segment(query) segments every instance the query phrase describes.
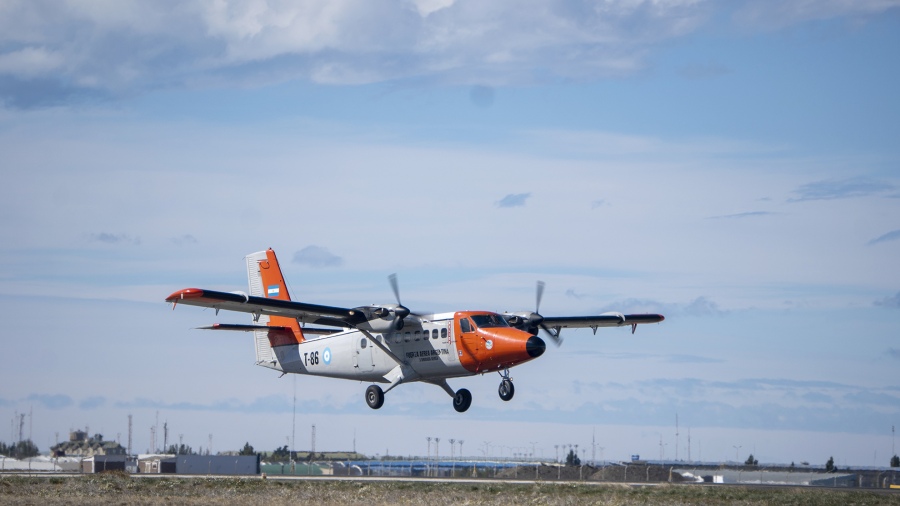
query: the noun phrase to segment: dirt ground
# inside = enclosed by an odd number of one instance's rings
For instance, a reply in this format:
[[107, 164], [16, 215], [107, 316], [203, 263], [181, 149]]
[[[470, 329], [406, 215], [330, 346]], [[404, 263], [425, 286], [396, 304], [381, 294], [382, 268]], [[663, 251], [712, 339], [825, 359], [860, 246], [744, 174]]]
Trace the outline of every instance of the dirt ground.
[[[591, 466], [539, 466], [537, 479], [543, 481], [592, 481], [642, 483], [659, 483], [664, 482], [679, 483], [683, 481], [682, 476], [665, 467], [649, 465], [608, 466], [598, 468]], [[497, 478], [508, 479], [535, 479], [535, 470], [531, 467], [522, 467], [517, 470], [513, 469], [505, 469], [497, 474]]]
[[807, 504], [828, 505], [864, 504], [869, 505], [900, 505], [900, 494], [806, 488], [761, 488], [666, 484], [636, 487], [619, 484], [581, 484], [546, 482], [534, 484], [461, 482], [395, 481], [314, 479], [310, 480], [265, 480], [259, 477], [237, 478], [136, 478], [123, 473], [105, 473], [100, 475], [23, 477], [0, 475], [0, 504], [16, 506], [30, 505], [51, 506], [77, 504], [107, 504], [127, 506], [159, 505], [220, 506], [255, 504], [270, 506], [309, 504], [320, 506], [343, 505], [390, 506], [419, 505], [451, 506], [528, 504], [543, 505], [596, 505], [627, 506], [645, 504], [676, 505], [766, 505], [770, 506]]

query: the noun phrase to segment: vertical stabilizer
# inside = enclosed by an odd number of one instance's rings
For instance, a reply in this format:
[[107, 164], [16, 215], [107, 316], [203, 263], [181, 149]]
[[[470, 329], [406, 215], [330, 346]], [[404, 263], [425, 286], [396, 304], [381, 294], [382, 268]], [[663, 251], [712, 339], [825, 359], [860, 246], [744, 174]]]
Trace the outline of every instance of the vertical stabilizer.
[[[250, 295], [255, 296], [281, 300], [290, 300], [290, 295], [282, 274], [275, 252], [271, 249], [251, 254], [246, 257], [249, 288]], [[305, 340], [297, 320], [289, 317], [261, 315], [256, 322], [272, 328], [268, 331], [255, 331], [254, 335], [257, 360], [257, 364], [261, 365], [274, 364], [276, 360], [275, 354], [271, 347], [284, 345], [299, 344]]]

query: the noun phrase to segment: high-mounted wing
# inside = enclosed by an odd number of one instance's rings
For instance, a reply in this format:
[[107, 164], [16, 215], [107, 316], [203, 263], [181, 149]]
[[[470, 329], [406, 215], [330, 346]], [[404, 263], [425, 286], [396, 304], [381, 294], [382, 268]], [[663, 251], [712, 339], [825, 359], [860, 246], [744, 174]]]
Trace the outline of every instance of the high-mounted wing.
[[591, 316], [553, 317], [544, 316], [542, 322], [544, 326], [557, 329], [564, 328], [591, 328], [595, 330], [599, 327], [609, 327], [632, 326], [632, 332], [638, 324], [658, 323], [664, 320], [664, 316], [659, 314], [640, 314], [624, 315], [620, 313], [609, 313], [601, 315]]
[[257, 319], [260, 315], [279, 316], [295, 318], [301, 322], [343, 328], [353, 327], [368, 320], [363, 312], [355, 309], [326, 306], [264, 297], [252, 296], [238, 292], [224, 292], [194, 288], [188, 288], [172, 293], [166, 300], [174, 305], [181, 304], [212, 308], [217, 311], [224, 310], [248, 313], [253, 314]]

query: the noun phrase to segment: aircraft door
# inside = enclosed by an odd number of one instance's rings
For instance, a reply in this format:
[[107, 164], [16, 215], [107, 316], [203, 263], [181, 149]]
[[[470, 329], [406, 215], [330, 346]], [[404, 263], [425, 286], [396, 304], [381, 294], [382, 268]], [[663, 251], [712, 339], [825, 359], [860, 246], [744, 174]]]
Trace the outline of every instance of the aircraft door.
[[459, 328], [461, 332], [461, 336], [458, 336], [457, 343], [462, 340], [462, 345], [471, 353], [478, 355], [482, 347], [482, 340], [476, 333], [477, 329], [466, 316], [459, 319]]
[[368, 338], [361, 335], [357, 341], [355, 354], [353, 356], [354, 367], [355, 367], [363, 371], [368, 371], [374, 369], [374, 365], [372, 353], [372, 348], [374, 345], [370, 342]]
[[453, 327], [452, 322], [449, 322], [437, 331], [440, 332], [440, 346], [449, 350], [450, 360], [452, 362], [458, 361], [458, 353], [456, 343], [453, 337]]

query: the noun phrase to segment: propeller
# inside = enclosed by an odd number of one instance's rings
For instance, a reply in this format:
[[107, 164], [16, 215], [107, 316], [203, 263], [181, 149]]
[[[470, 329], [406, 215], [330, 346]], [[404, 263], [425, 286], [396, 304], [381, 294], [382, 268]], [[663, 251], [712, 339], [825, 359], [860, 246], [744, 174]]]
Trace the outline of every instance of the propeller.
[[404, 319], [412, 313], [407, 307], [403, 306], [400, 299], [397, 276], [394, 272], [388, 278], [394, 293], [397, 304], [397, 306], [392, 310], [395, 315], [395, 330], [400, 331], [404, 325]]
[[535, 311], [529, 318], [529, 322], [535, 329], [535, 334], [537, 334], [536, 326], [544, 330], [551, 338], [557, 347], [561, 345], [562, 341], [558, 332], [554, 332], [543, 323], [544, 317], [539, 314], [539, 310], [545, 286], [545, 282], [538, 280], [536, 287], [536, 300]]

